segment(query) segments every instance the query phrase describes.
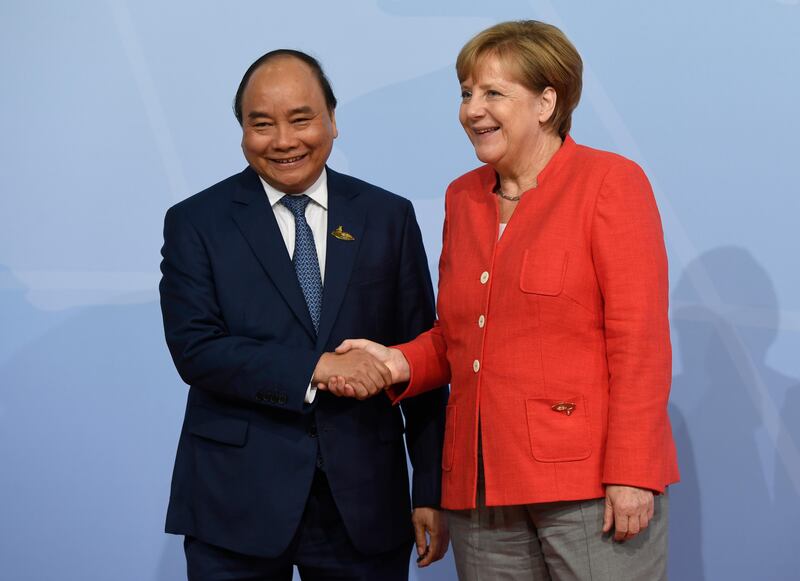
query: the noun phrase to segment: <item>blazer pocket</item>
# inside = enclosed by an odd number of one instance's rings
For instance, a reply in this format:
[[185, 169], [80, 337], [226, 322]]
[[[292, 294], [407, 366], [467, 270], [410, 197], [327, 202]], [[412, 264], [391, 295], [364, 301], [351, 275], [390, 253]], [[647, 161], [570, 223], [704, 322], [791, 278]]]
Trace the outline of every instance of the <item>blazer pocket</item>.
[[568, 262], [568, 255], [567, 251], [547, 252], [538, 252], [528, 249], [523, 256], [520, 278], [520, 287], [523, 292], [549, 296], [556, 296], [562, 293]]
[[583, 460], [591, 455], [589, 418], [585, 401], [582, 395], [575, 395], [559, 399], [549, 397], [528, 399], [525, 403], [529, 436], [532, 455], [537, 460], [543, 462], [562, 462]]
[[446, 424], [443, 451], [442, 460], [442, 470], [447, 471], [451, 471], [453, 466], [453, 459], [456, 440], [455, 438], [456, 430], [457, 408], [453, 405], [446, 405]]
[[239, 418], [223, 415], [211, 409], [197, 406], [191, 408], [191, 419], [189, 423], [189, 433], [202, 438], [233, 446], [242, 447], [246, 444], [249, 425], [249, 421]]

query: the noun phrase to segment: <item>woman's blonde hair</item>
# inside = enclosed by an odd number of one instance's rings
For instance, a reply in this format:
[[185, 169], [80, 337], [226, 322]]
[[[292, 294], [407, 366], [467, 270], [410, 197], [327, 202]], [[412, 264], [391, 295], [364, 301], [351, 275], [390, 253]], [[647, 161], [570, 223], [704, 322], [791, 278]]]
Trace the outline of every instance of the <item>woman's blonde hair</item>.
[[523, 20], [499, 23], [479, 33], [467, 42], [461, 50], [456, 60], [456, 71], [460, 83], [471, 76], [482, 59], [488, 56], [494, 56], [504, 63], [515, 80], [539, 95], [546, 87], [553, 87], [557, 96], [555, 110], [544, 126], [556, 131], [563, 139], [570, 130], [572, 113], [579, 102], [582, 86], [582, 60], [574, 46], [557, 27], [536, 20]]

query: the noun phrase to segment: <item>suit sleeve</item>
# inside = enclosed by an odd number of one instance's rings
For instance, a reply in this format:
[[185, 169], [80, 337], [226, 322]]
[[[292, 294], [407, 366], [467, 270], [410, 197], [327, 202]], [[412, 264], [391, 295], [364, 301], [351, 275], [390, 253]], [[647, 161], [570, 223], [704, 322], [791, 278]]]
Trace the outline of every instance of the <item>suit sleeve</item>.
[[[422, 395], [404, 402], [402, 408], [406, 421], [406, 444], [413, 469], [412, 484], [412, 503], [414, 507], [425, 506], [436, 507], [440, 506], [441, 488], [441, 466], [445, 419], [445, 409], [449, 392], [446, 386], [441, 385]], [[397, 290], [397, 327], [400, 331], [397, 341], [408, 341], [424, 331], [430, 329], [435, 317], [434, 296], [425, 252], [420, 231], [413, 208], [409, 202], [405, 221], [400, 268]]]
[[234, 399], [287, 410], [302, 411], [307, 390], [320, 353], [230, 334], [218, 303], [213, 270], [204, 240], [185, 212], [177, 205], [168, 211], [165, 220], [161, 267], [162, 279], [159, 287], [166, 340], [173, 360], [182, 379], [189, 385]]
[[609, 375], [608, 429], [603, 477], [604, 484], [620, 484], [663, 491], [667, 478], [669, 423], [667, 411], [672, 365], [668, 315], [668, 283], [667, 260], [659, 214], [649, 182], [640, 168], [627, 160], [612, 168], [605, 177], [598, 196], [592, 224], [592, 256], [604, 303], [605, 340]]

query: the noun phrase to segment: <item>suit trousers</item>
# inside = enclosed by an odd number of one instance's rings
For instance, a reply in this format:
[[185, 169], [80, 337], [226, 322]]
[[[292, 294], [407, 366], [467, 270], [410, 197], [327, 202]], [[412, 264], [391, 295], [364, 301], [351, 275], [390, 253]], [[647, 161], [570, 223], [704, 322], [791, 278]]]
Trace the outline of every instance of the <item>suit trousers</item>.
[[460, 581], [493, 581], [516, 580], [551, 581], [667, 581], [668, 498], [666, 494], [655, 496], [655, 513], [647, 528], [633, 538], [622, 543], [613, 541], [612, 533], [602, 534], [605, 499], [491, 507], [486, 507], [482, 461], [479, 454], [477, 509], [447, 512], [455, 562]]
[[374, 580], [407, 581], [411, 548], [411, 541], [391, 551], [377, 555], [364, 555], [353, 546], [337, 509], [324, 472], [317, 470], [304, 514], [297, 532], [288, 549], [281, 555], [275, 558], [266, 558], [244, 555], [206, 543], [196, 538], [187, 536], [184, 543], [189, 581], [292, 581], [293, 567], [297, 566], [302, 581], [369, 581]]

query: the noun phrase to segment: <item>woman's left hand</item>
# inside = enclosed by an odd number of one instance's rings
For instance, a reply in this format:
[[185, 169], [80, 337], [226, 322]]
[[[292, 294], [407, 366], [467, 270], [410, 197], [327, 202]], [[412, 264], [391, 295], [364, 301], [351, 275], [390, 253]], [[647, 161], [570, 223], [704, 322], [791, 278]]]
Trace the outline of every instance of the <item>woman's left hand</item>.
[[607, 485], [606, 490], [606, 495], [603, 525], [603, 533], [609, 532], [614, 526], [614, 540], [621, 542], [632, 538], [647, 527], [654, 514], [654, 496], [651, 490], [621, 485]]

